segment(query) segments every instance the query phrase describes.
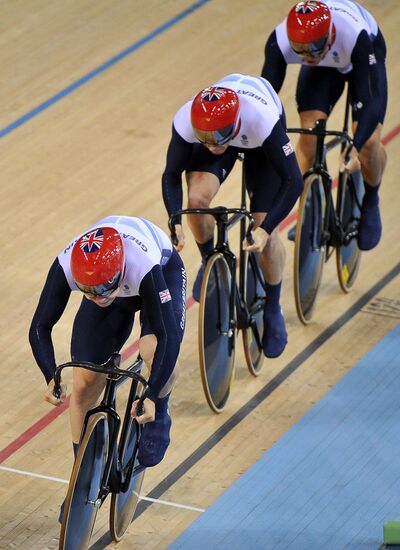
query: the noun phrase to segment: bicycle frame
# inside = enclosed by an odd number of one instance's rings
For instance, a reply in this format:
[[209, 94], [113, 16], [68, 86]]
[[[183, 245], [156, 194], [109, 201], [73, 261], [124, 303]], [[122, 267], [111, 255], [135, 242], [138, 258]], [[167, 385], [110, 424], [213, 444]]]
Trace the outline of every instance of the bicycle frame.
[[132, 382], [124, 417], [120, 440], [120, 448], [123, 449], [126, 442], [130, 410], [135, 397], [137, 384], [140, 383], [144, 389], [138, 403], [138, 412], [142, 409], [148, 386], [145, 378], [140, 373], [143, 361], [140, 357], [126, 369], [119, 369], [121, 357], [118, 353], [113, 353], [105, 363], [98, 365], [88, 362], [68, 362], [57, 367], [54, 377], [55, 383], [53, 394], [58, 398], [61, 394], [61, 373], [64, 368], [71, 367], [78, 367], [107, 375], [106, 383], [101, 404], [86, 413], [82, 429], [82, 437], [86, 430], [90, 417], [99, 412], [103, 412], [107, 415], [110, 431], [109, 447], [111, 451], [108, 455], [100, 490], [97, 499], [93, 504], [99, 506], [105, 500], [111, 489], [117, 492], [127, 490], [133, 473], [138, 473], [145, 468], [141, 466], [134, 468], [134, 459], [130, 460], [124, 472], [119, 462], [117, 440], [121, 425], [121, 419], [115, 409], [116, 392], [119, 385], [123, 383], [126, 378], [131, 378]]
[[[324, 225], [319, 232], [320, 238], [317, 246], [323, 246], [327, 243], [326, 260], [329, 258], [333, 250], [329, 253], [329, 246], [333, 247], [348, 243], [350, 239], [356, 236], [354, 233], [345, 234], [341, 226], [337, 210], [334, 206], [332, 195], [332, 178], [327, 170], [326, 159], [326, 154], [340, 144], [342, 152], [347, 145], [352, 145], [352, 139], [348, 133], [348, 126], [350, 103], [349, 90], [347, 95], [343, 131], [334, 131], [326, 130], [326, 119], [320, 119], [316, 121], [314, 128], [288, 128], [286, 133], [296, 133], [306, 135], [312, 135], [316, 137], [316, 149], [314, 163], [312, 167], [303, 175], [304, 179], [314, 175], [320, 176], [323, 184], [325, 199]], [[333, 139], [326, 143], [324, 139], [333, 135]]]

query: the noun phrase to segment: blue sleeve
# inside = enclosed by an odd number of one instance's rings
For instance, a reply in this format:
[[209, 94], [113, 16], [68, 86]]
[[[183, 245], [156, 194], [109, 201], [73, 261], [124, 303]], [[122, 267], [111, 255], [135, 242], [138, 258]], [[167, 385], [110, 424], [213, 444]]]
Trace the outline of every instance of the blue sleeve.
[[34, 357], [45, 378], [47, 383], [52, 379], [56, 368], [56, 364], [54, 350], [51, 335], [53, 327], [57, 323], [65, 309], [69, 299], [71, 291], [63, 270], [57, 258], [50, 269], [35, 312], [31, 324], [29, 332], [29, 339]]
[[264, 53], [265, 57], [264, 64], [262, 69], [261, 76], [270, 82], [276, 92], [279, 93], [285, 78], [287, 65], [282, 53], [277, 42], [275, 29], [269, 37], [266, 43]]
[[358, 123], [356, 132], [354, 136], [354, 147], [359, 151], [374, 131], [379, 122], [379, 102], [375, 100], [379, 93], [378, 71], [372, 43], [366, 31], [362, 31], [359, 36], [351, 56], [351, 60], [353, 67], [352, 83], [355, 97], [358, 103], [362, 105], [358, 112]]
[[139, 293], [152, 330], [157, 339], [157, 345], [152, 365], [151, 374], [149, 380], [149, 398], [155, 401], [164, 386], [170, 377], [175, 366], [178, 357], [180, 346], [180, 339], [176, 325], [176, 321], [174, 313], [171, 299], [162, 304], [159, 293], [168, 289], [161, 267], [157, 265], [144, 277], [140, 285]]
[[[167, 153], [166, 167], [162, 176], [162, 191], [164, 203], [169, 216], [182, 208], [183, 193], [182, 190], [182, 173], [185, 169], [189, 161], [193, 149], [193, 145], [185, 141], [173, 127], [172, 130], [172, 136]], [[181, 223], [181, 220], [177, 218], [175, 223]]]
[[[281, 178], [282, 182], [280, 190], [261, 227], [269, 234], [281, 223], [290, 212], [295, 204], [303, 189], [303, 181], [302, 177], [293, 148], [280, 119], [275, 125], [270, 135], [262, 145], [262, 149], [276, 171]], [[293, 152], [289, 152], [291, 148]]]

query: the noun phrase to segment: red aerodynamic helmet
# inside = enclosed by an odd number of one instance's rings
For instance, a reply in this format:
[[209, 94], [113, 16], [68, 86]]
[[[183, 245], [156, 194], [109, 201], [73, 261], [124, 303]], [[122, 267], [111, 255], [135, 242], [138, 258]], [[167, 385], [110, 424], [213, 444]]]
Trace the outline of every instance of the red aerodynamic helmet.
[[80, 237], [74, 245], [71, 255], [70, 265], [73, 278], [79, 289], [83, 292], [105, 297], [111, 294], [117, 287], [123, 271], [125, 262], [125, 256], [123, 243], [118, 231], [109, 227], [101, 227], [89, 231]]
[[204, 144], [217, 145], [222, 145], [228, 142], [233, 137], [239, 121], [239, 98], [235, 91], [228, 88], [215, 86], [207, 88], [198, 93], [194, 99], [191, 108], [191, 123], [195, 134], [198, 140]]
[[316, 57], [322, 54], [326, 47], [330, 38], [332, 27], [331, 13], [327, 5], [322, 2], [313, 0], [308, 0], [297, 3], [290, 11], [287, 17], [287, 35], [291, 46], [294, 51], [301, 55], [310, 55]]

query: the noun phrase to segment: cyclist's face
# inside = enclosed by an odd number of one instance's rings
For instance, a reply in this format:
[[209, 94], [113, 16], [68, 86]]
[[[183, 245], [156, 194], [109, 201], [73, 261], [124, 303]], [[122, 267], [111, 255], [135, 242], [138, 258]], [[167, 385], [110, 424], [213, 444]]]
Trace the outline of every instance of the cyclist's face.
[[106, 297], [104, 297], [89, 293], [84, 293], [85, 297], [89, 300], [94, 302], [94, 303], [100, 307], [106, 307], [110, 305], [114, 300], [115, 299], [118, 292], [118, 287], [113, 293]]
[[204, 146], [212, 153], [216, 155], [219, 155], [224, 153], [227, 149], [229, 145], [229, 143], [221, 145], [215, 144], [203, 143]]

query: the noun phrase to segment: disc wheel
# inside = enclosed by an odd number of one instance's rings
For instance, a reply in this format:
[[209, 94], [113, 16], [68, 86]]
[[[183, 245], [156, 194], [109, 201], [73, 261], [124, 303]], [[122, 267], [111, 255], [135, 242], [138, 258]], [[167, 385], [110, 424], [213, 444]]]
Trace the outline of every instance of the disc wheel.
[[304, 183], [304, 189], [300, 199], [296, 229], [294, 252], [294, 289], [296, 309], [299, 318], [302, 323], [307, 324], [311, 321], [322, 276], [326, 250], [323, 234], [326, 201], [322, 178], [314, 174], [307, 177]]
[[98, 498], [108, 453], [108, 427], [107, 416], [100, 412], [91, 416], [79, 447], [78, 453], [73, 468], [65, 502], [59, 542], [59, 549], [68, 550], [86, 550], [89, 545], [98, 509], [102, 503]]
[[[110, 515], [110, 530], [114, 541], [119, 542], [123, 536], [133, 519], [137, 506], [144, 477], [145, 470], [141, 469], [135, 472], [135, 468], [138, 469], [139, 465], [137, 458], [135, 458], [134, 469], [128, 486], [124, 492], [113, 493], [111, 498]], [[137, 450], [137, 443], [140, 429], [138, 424], [132, 419], [129, 424], [125, 448], [120, 449], [120, 462], [123, 470], [127, 470], [129, 462]]]
[[234, 321], [230, 315], [230, 298], [232, 282], [232, 276], [227, 261], [221, 253], [215, 253], [208, 261], [206, 265], [202, 283], [199, 308], [198, 335], [200, 370], [204, 392], [210, 408], [217, 413], [221, 412], [225, 406], [229, 396], [234, 373], [235, 337]]
[[337, 275], [341, 289], [346, 293], [350, 291], [356, 279], [358, 273], [361, 260], [361, 253], [357, 243], [357, 235], [360, 216], [360, 204], [361, 206], [364, 190], [364, 186], [361, 174], [359, 172], [349, 175], [342, 174], [339, 178], [339, 182], [337, 206], [337, 213], [342, 225], [345, 234], [351, 235], [347, 243], [336, 248], [336, 257]]
[[264, 355], [262, 345], [263, 327], [264, 329], [263, 315], [265, 300], [265, 291], [263, 283], [263, 277], [259, 265], [258, 255], [252, 253], [246, 255], [244, 259], [245, 263], [244, 276], [243, 298], [247, 306], [250, 317], [250, 325], [242, 330], [243, 343], [247, 367], [253, 376], [258, 376], [262, 368]]

